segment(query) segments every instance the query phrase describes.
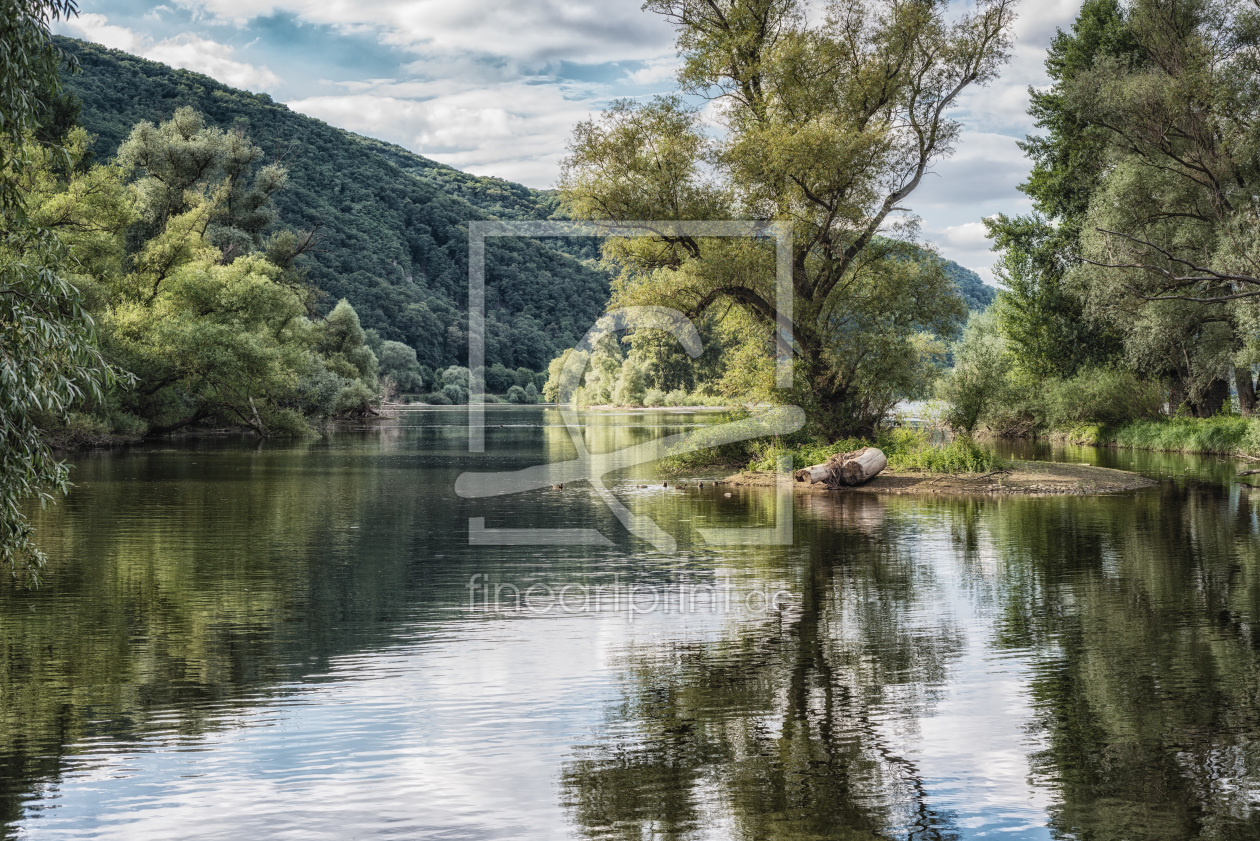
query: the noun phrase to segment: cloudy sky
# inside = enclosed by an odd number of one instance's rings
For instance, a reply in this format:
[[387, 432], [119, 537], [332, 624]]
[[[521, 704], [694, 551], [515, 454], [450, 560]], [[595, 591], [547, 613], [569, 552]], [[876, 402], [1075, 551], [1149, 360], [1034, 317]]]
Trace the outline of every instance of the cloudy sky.
[[[176, 0], [157, 6], [137, 0], [81, 0], [81, 15], [60, 28], [63, 33], [209, 75], [230, 85], [267, 93], [298, 111], [356, 132], [398, 143], [419, 153], [476, 174], [496, 176], [541, 188], [553, 186], [572, 126], [616, 97], [644, 97], [672, 90], [676, 65], [671, 30], [660, 18], [640, 10], [641, 0]], [[992, 280], [990, 254], [980, 218], [998, 212], [1023, 212], [1029, 203], [1016, 189], [1028, 167], [1015, 142], [1033, 129], [1025, 114], [1028, 86], [1044, 85], [1043, 54], [1057, 28], [1070, 26], [1081, 0], [1024, 0], [1016, 28], [1017, 41], [1010, 65], [997, 83], [968, 93], [955, 112], [967, 128], [954, 156], [939, 164], [909, 202], [923, 220], [923, 238], [935, 243], [944, 255]]]

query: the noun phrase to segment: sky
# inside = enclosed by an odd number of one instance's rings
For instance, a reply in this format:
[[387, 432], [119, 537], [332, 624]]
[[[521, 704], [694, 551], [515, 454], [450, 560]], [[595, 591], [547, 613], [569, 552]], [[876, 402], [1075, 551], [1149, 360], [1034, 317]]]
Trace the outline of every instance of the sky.
[[[574, 125], [620, 97], [643, 98], [673, 91], [677, 62], [670, 25], [642, 9], [640, 0], [169, 0], [161, 6], [130, 0], [81, 0], [79, 16], [58, 26], [59, 32], [211, 76], [229, 85], [269, 94], [294, 110], [358, 133], [396, 143], [420, 154], [478, 175], [492, 175], [538, 188], [553, 187]], [[1081, 0], [1022, 0], [1011, 61], [997, 82], [965, 92], [953, 114], [965, 127], [953, 156], [938, 163], [907, 203], [922, 220], [921, 237], [992, 284], [994, 259], [981, 220], [994, 213], [1026, 213], [1031, 203], [1018, 189], [1030, 166], [1015, 142], [1035, 130], [1026, 113], [1028, 88], [1045, 86], [1044, 53], [1057, 29], [1070, 27]], [[954, 0], [951, 7], [962, 12], [970, 3]]]

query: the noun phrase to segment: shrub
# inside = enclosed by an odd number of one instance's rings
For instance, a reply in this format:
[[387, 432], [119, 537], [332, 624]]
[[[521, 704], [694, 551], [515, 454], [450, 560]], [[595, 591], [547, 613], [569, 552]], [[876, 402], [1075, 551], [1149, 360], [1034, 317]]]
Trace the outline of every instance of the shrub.
[[423, 396], [424, 402], [431, 405], [451, 405], [453, 401], [444, 393], [440, 391], [428, 394]]
[[826, 462], [832, 455], [856, 451], [868, 446], [878, 446], [888, 458], [890, 468], [898, 470], [919, 470], [927, 472], [956, 473], [990, 472], [1001, 467], [1002, 463], [991, 449], [981, 446], [969, 437], [961, 436], [948, 443], [936, 444], [928, 432], [905, 427], [884, 431], [875, 442], [854, 438], [827, 443], [807, 442], [791, 446], [776, 444], [765, 448], [749, 466], [752, 470], [771, 471], [777, 470], [778, 458], [782, 453], [789, 452], [793, 455], [793, 468], [797, 469]]
[[534, 382], [530, 382], [525, 387], [524, 391], [527, 403], [532, 404], [537, 404], [539, 396], [538, 390]]
[[1054, 429], [1089, 423], [1116, 425], [1135, 420], [1156, 418], [1161, 414], [1163, 406], [1163, 388], [1157, 383], [1143, 381], [1131, 372], [1111, 369], [1084, 370], [1069, 380], [1047, 380], [1042, 383], [1043, 423], [1048, 427]]
[[642, 406], [646, 395], [646, 378], [642, 367], [633, 360], [628, 358], [621, 366], [611, 397], [613, 403], [620, 406]]
[[659, 389], [652, 388], [646, 391], [643, 401], [644, 405], [650, 407], [658, 407], [666, 405], [666, 394]]
[[680, 389], [676, 389], [666, 393], [664, 401], [664, 405], [672, 407], [676, 407], [689, 405], [688, 398], [688, 394], [684, 391]]
[[936, 473], [983, 473], [999, 469], [1003, 464], [992, 449], [982, 446], [967, 436], [961, 436], [946, 444], [937, 446], [924, 441], [920, 446], [894, 451], [889, 457], [889, 466], [896, 470], [917, 470]]
[[[744, 440], [705, 448], [695, 451], [670, 454], [660, 461], [660, 469], [667, 473], [681, 473], [689, 470], [720, 466], [733, 467], [745, 464], [757, 454], [758, 443], [754, 440]], [[748, 419], [749, 413], [741, 409], [723, 413], [715, 419], [714, 426]], [[702, 428], [696, 431], [696, 438], [702, 445], [705, 441], [706, 430]]]
[[507, 396], [508, 403], [519, 404], [523, 404], [527, 402], [526, 394], [524, 389], [518, 385], [513, 385], [508, 389]]
[[451, 381], [442, 387], [441, 392], [446, 397], [450, 404], [463, 404], [468, 402], [469, 395], [467, 388]]
[[378, 402], [378, 395], [361, 380], [355, 379], [348, 381], [337, 393], [333, 407], [333, 414], [339, 416], [346, 416], [361, 415], [366, 413]]

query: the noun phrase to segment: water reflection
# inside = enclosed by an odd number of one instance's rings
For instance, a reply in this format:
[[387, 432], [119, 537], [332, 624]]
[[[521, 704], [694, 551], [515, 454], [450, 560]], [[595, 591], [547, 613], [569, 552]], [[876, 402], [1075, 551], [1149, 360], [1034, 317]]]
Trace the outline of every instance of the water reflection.
[[[743, 623], [715, 642], [672, 642], [626, 654], [627, 688], [605, 735], [582, 747], [563, 774], [566, 796], [578, 825], [591, 838], [949, 838], [1000, 830], [1021, 837], [1132, 839], [1260, 837], [1257, 731], [1260, 682], [1256, 653], [1257, 547], [1253, 505], [1221, 488], [1169, 483], [1149, 493], [1101, 498], [930, 500], [860, 495], [798, 499], [801, 611], [759, 624]], [[960, 708], [959, 698], [983, 703], [1014, 676], [1020, 697], [1001, 699], [1009, 708]], [[1011, 707], [1022, 719], [996, 756], [983, 750], [991, 730], [1009, 726]], [[946, 751], [925, 735], [939, 718], [954, 726]]]
[[[609, 483], [632, 511], [652, 517], [679, 538], [679, 554], [650, 553], [582, 486], [472, 501], [454, 496], [454, 478], [465, 470], [510, 470], [575, 454], [567, 431], [544, 409], [492, 412], [486, 454], [468, 455], [461, 414], [416, 411], [383, 428], [287, 448], [226, 441], [84, 458], [77, 468], [79, 491], [36, 523], [54, 561], [44, 591], [0, 590], [0, 779], [4, 835], [37, 838], [359, 837], [869, 839], [1021, 838], [1156, 839], [1260, 837], [1257, 512], [1250, 496], [1227, 484], [1234, 465], [1164, 456], [1143, 465], [1170, 479], [1137, 494], [1091, 498], [946, 498], [829, 493], [795, 498], [793, 546], [713, 547], [700, 540], [699, 528], [771, 526], [778, 515], [773, 494], [754, 489], [662, 488], [647, 465]], [[469, 609], [471, 576], [516, 586], [619, 583], [677, 593], [683, 585], [791, 596], [771, 610], [747, 602], [638, 615], [599, 604], [577, 612]], [[612, 547], [468, 547], [466, 518], [483, 516], [490, 527], [598, 528]], [[584, 434], [592, 451], [609, 451], [705, 421], [702, 415], [598, 415]], [[1059, 451], [1057, 458], [1117, 462], [1133, 455]]]
[[961, 646], [958, 631], [946, 613], [928, 609], [938, 588], [930, 569], [921, 568], [890, 536], [883, 500], [867, 495], [802, 499], [797, 539], [809, 546], [808, 553], [775, 560], [791, 565], [799, 600], [794, 608], [757, 624], [743, 623], [729, 635], [709, 643], [682, 641], [630, 652], [626, 658], [627, 696], [611, 729], [616, 737], [599, 741], [566, 767], [562, 779], [567, 801], [583, 831], [594, 838], [688, 838], [697, 834], [758, 839], [820, 837], [888, 832], [923, 839], [956, 837], [951, 815], [932, 804], [919, 768], [904, 747], [905, 736], [931, 702]]

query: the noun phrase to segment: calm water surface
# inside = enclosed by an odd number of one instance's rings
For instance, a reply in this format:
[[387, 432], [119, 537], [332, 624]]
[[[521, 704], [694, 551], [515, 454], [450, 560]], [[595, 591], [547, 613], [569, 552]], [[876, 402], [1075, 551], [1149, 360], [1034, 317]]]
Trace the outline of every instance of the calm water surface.
[[[461, 471], [508, 470], [575, 455], [553, 410], [491, 408], [486, 454], [468, 454], [463, 414], [450, 410], [409, 411], [381, 428], [294, 446], [228, 441], [146, 448], [79, 458], [73, 496], [36, 520], [52, 562], [41, 591], [0, 591], [0, 818], [4, 836], [38, 839], [955, 839], [1235, 839], [1260, 837], [1260, 551], [1256, 505], [1228, 462], [1078, 449], [1035, 454], [1141, 470], [1162, 480], [1156, 489], [1116, 497], [979, 499], [820, 495], [792, 500], [793, 545], [732, 547], [705, 544], [698, 528], [767, 526], [783, 515], [769, 491], [659, 487], [649, 470], [608, 480], [623, 501], [676, 536], [680, 551], [663, 555], [630, 537], [586, 485], [479, 500], [458, 499], [452, 488]], [[591, 418], [587, 445], [605, 451], [704, 422], [703, 416], [645, 412]], [[588, 528], [608, 537], [608, 546], [469, 546], [469, 517], [490, 528]]]

